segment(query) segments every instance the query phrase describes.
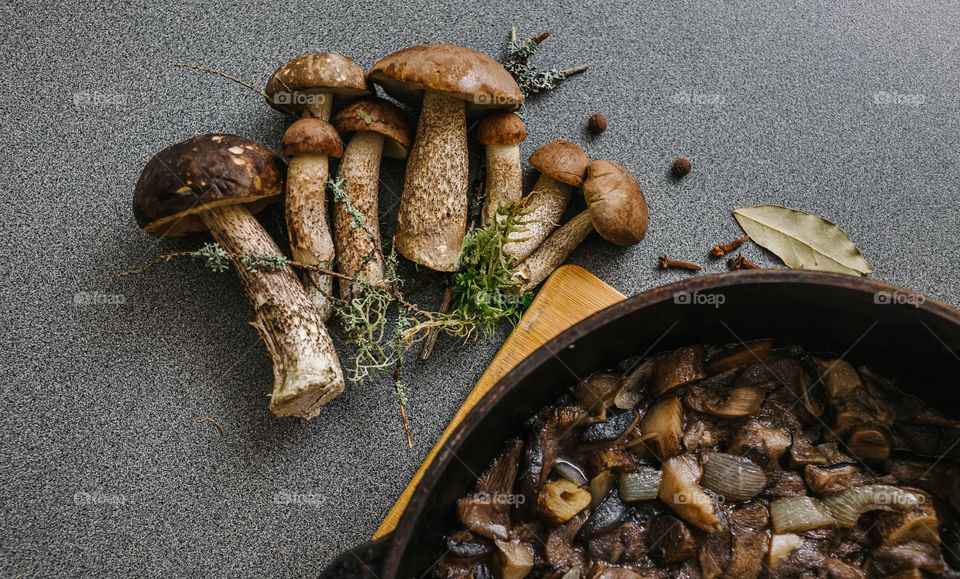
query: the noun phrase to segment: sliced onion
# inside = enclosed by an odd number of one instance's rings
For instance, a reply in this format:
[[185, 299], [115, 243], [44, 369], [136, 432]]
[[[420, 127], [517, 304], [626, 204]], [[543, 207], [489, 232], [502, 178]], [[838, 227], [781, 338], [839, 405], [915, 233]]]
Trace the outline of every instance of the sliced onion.
[[653, 359], [648, 359], [637, 366], [622, 377], [619, 388], [615, 397], [614, 403], [617, 408], [624, 409], [631, 409], [635, 407], [643, 397], [641, 393], [643, 389], [647, 387], [652, 375]]
[[615, 481], [614, 478], [609, 470], [604, 470], [591, 480], [589, 488], [591, 495], [591, 507], [594, 508], [604, 499], [611, 489]]
[[619, 480], [619, 491], [621, 499], [625, 502], [631, 502], [648, 500], [652, 500], [657, 498], [662, 477], [662, 472], [658, 470], [649, 470], [640, 472], [624, 473]]
[[829, 512], [814, 498], [808, 496], [781, 497], [769, 503], [769, 509], [772, 525], [776, 534], [782, 534], [809, 530], [832, 525], [836, 522]]
[[589, 482], [582, 470], [575, 464], [565, 459], [559, 458], [554, 461], [553, 469], [558, 475], [580, 486], [585, 485]]
[[751, 499], [760, 493], [766, 485], [767, 481], [766, 476], [762, 468], [747, 458], [724, 453], [711, 452], [703, 454], [703, 475], [700, 482], [701, 486], [713, 491], [728, 501], [743, 501]]
[[839, 525], [845, 527], [855, 526], [859, 518], [863, 513], [874, 510], [881, 510], [892, 511], [896, 510], [905, 511], [912, 510], [925, 501], [923, 496], [894, 486], [888, 485], [873, 484], [850, 488], [830, 497], [824, 498], [823, 503], [836, 519]]

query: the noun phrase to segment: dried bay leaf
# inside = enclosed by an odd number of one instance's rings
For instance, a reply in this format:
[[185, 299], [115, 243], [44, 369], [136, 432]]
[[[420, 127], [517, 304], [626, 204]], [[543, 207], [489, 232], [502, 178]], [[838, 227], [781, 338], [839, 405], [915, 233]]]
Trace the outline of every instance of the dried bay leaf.
[[782, 259], [786, 265], [792, 268], [845, 273], [856, 275], [869, 274], [872, 269], [851, 239], [835, 224], [819, 216], [777, 205], [767, 204], [736, 209], [733, 213], [737, 221], [754, 242], [770, 251]]

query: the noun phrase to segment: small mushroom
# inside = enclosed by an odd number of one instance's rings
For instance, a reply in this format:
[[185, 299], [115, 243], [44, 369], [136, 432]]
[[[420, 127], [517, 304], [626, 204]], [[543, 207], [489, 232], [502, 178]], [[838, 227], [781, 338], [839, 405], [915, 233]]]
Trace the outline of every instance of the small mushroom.
[[269, 78], [265, 88], [269, 105], [283, 112], [292, 112], [329, 121], [334, 100], [348, 101], [371, 93], [364, 70], [349, 57], [334, 53], [313, 53], [300, 56], [289, 60], [275, 70]]
[[557, 267], [562, 264], [577, 245], [594, 229], [604, 238], [620, 246], [629, 246], [640, 242], [645, 236], [648, 223], [647, 206], [640, 186], [630, 173], [616, 163], [602, 160], [592, 162], [587, 169], [587, 177], [582, 187], [588, 208], [549, 236], [538, 249], [517, 266], [518, 270], [516, 276], [521, 283], [517, 289], [522, 292], [534, 289]]
[[[303, 140], [305, 152], [291, 162], [287, 178], [286, 205], [286, 221], [290, 237], [291, 253], [296, 261], [329, 269], [333, 266], [335, 252], [330, 233], [326, 200], [326, 185], [329, 174], [327, 144], [332, 144], [330, 137], [337, 135], [328, 124], [335, 99], [348, 100], [370, 93], [363, 69], [348, 57], [333, 53], [313, 53], [294, 58], [281, 65], [269, 78], [265, 90], [270, 105], [280, 110], [302, 113], [304, 119], [293, 125], [290, 130], [312, 116], [313, 123], [301, 125], [294, 134]], [[316, 306], [323, 321], [328, 318], [332, 310], [329, 298], [333, 283], [332, 277], [318, 272], [308, 271], [303, 274], [304, 287], [310, 299]], [[337, 136], [337, 148], [342, 151], [342, 144]]]
[[134, 191], [134, 211], [138, 224], [149, 233], [159, 237], [179, 236], [208, 229], [218, 244], [231, 255], [248, 298], [255, 311], [257, 328], [273, 362], [275, 379], [270, 405], [271, 412], [279, 416], [291, 415], [311, 418], [319, 412], [321, 406], [339, 394], [344, 388], [342, 372], [333, 344], [315, 307], [306, 296], [292, 269], [286, 265], [269, 272], [252, 270], [240, 261], [242, 255], [280, 255], [280, 250], [253, 215], [267, 206], [283, 189], [283, 168], [278, 158], [259, 143], [234, 135], [209, 134], [193, 138], [160, 151], [145, 166]]
[[[328, 176], [328, 156], [339, 157], [343, 151], [341, 139], [331, 124], [317, 118], [307, 117], [294, 122], [283, 135], [282, 152], [291, 158], [287, 170], [286, 193], [286, 217], [291, 253], [296, 261], [330, 270], [334, 266], [335, 249], [330, 230], [325, 188]], [[332, 276], [314, 271], [306, 271], [304, 275], [304, 287], [308, 296], [317, 308], [324, 322], [332, 312], [329, 297], [332, 293]]]
[[522, 103], [522, 92], [513, 77], [491, 57], [469, 48], [445, 44], [412, 46], [389, 55], [371, 67], [368, 78], [385, 89], [392, 96], [413, 106], [422, 104], [416, 137], [408, 160], [394, 243], [397, 250], [408, 259], [439, 271], [456, 271], [465, 234], [468, 209], [468, 165], [466, 115], [494, 109], [516, 110]]
[[539, 171], [540, 175], [531, 192], [523, 201], [523, 217], [524, 227], [509, 237], [514, 241], [504, 244], [503, 253], [515, 263], [521, 262], [537, 249], [557, 227], [569, 202], [574, 189], [582, 186], [585, 172], [590, 161], [581, 148], [572, 142], [560, 140], [544, 145], [533, 152], [529, 159], [530, 164]]
[[526, 131], [522, 119], [513, 112], [503, 111], [489, 115], [479, 123], [476, 134], [478, 141], [486, 147], [486, 196], [482, 212], [483, 226], [492, 223], [501, 206], [511, 207], [522, 199], [522, 170], [520, 158], [519, 143], [525, 139]]
[[[334, 126], [343, 136], [351, 135], [340, 162], [337, 175], [345, 180], [345, 190], [351, 204], [363, 217], [366, 229], [354, 227], [355, 219], [344, 202], [334, 202], [334, 238], [338, 257], [337, 270], [351, 278], [358, 274], [368, 283], [377, 284], [383, 280], [384, 268], [382, 256], [375, 252], [380, 243], [378, 198], [381, 157], [385, 156], [402, 160], [406, 158], [411, 144], [410, 128], [402, 112], [393, 104], [383, 99], [367, 98], [352, 103], [340, 111], [333, 119]], [[340, 280], [340, 298], [348, 299], [357, 294], [357, 289], [349, 280]]]

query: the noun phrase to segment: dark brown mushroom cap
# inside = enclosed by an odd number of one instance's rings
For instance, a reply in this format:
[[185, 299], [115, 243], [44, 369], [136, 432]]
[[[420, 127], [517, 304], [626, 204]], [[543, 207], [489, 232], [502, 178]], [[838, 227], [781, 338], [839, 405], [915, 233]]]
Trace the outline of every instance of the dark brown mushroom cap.
[[310, 155], [326, 155], [338, 158], [342, 155], [343, 145], [339, 135], [332, 124], [317, 118], [307, 117], [298, 120], [289, 127], [282, 138], [282, 153], [287, 156]]
[[332, 121], [336, 129], [345, 136], [357, 132], [369, 131], [381, 134], [385, 138], [383, 154], [391, 158], [405, 159], [412, 143], [412, 136], [410, 126], [401, 110], [394, 104], [384, 99], [378, 98], [364, 98], [348, 105], [335, 116]]
[[372, 93], [367, 82], [364, 70], [349, 57], [334, 53], [313, 53], [293, 58], [282, 65], [269, 77], [265, 91], [271, 98], [267, 101], [273, 108], [283, 111], [302, 111], [309, 96], [329, 91], [335, 100], [340, 99], [349, 100]]
[[429, 44], [413, 46], [394, 53], [382, 59], [371, 68], [368, 77], [371, 81], [382, 86], [391, 96], [412, 106], [419, 106], [423, 92], [427, 90], [436, 91], [467, 102], [467, 114], [474, 115], [490, 109], [517, 110], [523, 102], [523, 96], [514, 78], [495, 60], [486, 54], [461, 46], [445, 44]]
[[621, 246], [629, 246], [640, 242], [645, 236], [648, 224], [648, 210], [641, 187], [634, 177], [623, 167], [610, 161], [599, 160], [590, 163], [587, 169], [587, 177], [583, 184], [583, 190], [589, 211], [590, 220], [599, 234], [609, 241]]
[[578, 146], [570, 141], [558, 140], [542, 146], [533, 152], [529, 158], [530, 164], [540, 172], [558, 181], [577, 187], [583, 184], [584, 175], [590, 162], [585, 152]]
[[516, 144], [524, 140], [526, 136], [525, 126], [521, 118], [513, 112], [501, 111], [492, 114], [483, 119], [478, 125], [476, 135], [479, 142], [484, 145], [493, 144]]
[[253, 213], [259, 212], [283, 191], [284, 166], [281, 160], [271, 151], [260, 143], [239, 136], [226, 134], [208, 134], [195, 137], [169, 147], [156, 154], [145, 166], [135, 188], [133, 203], [133, 211], [139, 226], [155, 236], [162, 237], [180, 236], [206, 229], [199, 214], [208, 208], [236, 204], [246, 204]]

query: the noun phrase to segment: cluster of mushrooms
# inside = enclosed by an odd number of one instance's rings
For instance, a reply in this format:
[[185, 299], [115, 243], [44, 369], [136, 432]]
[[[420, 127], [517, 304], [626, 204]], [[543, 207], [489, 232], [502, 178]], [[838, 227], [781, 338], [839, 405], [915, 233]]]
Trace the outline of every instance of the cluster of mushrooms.
[[[271, 107], [300, 116], [283, 135], [282, 153], [291, 159], [287, 165], [267, 147], [247, 138], [224, 134], [200, 135], [162, 150], [147, 163], [134, 190], [134, 212], [139, 226], [157, 237], [175, 237], [206, 230], [233, 260], [255, 314], [257, 327], [273, 361], [275, 380], [269, 409], [276, 415], [311, 418], [345, 387], [342, 370], [325, 324], [332, 311], [333, 277], [318, 270], [331, 270], [375, 286], [383, 280], [384, 271], [378, 226], [378, 183], [382, 156], [406, 160], [406, 173], [393, 247], [407, 259], [440, 272], [456, 271], [468, 223], [468, 172], [467, 117], [484, 117], [477, 129], [477, 137], [486, 147], [487, 173], [484, 225], [496, 219], [502, 207], [520, 203], [524, 225], [504, 247], [518, 272], [518, 292], [533, 289], [594, 229], [611, 242], [626, 246], [641, 241], [647, 228], [647, 209], [640, 186], [623, 167], [608, 161], [591, 161], [573, 142], [557, 141], [535, 150], [529, 162], [542, 173], [530, 195], [523, 199], [519, 142], [525, 138], [524, 124], [514, 112], [524, 101], [515, 79], [491, 57], [466, 47], [439, 44], [413, 46], [384, 57], [367, 73], [350, 58], [334, 53], [307, 54], [284, 63], [269, 78], [265, 91]], [[266, 270], [245, 265], [240, 256], [278, 256], [281, 251], [254, 216], [285, 192], [286, 225], [293, 261], [308, 266], [300, 279], [287, 264]], [[330, 204], [327, 189], [330, 157], [340, 158], [337, 177], [345, 180], [346, 199]], [[554, 232], [575, 188], [582, 186], [588, 209]], [[380, 85], [391, 97], [420, 110], [415, 138], [398, 105], [377, 96], [371, 84]], [[340, 297], [347, 298], [359, 291], [357, 284], [341, 278]]]
[[844, 360], [815, 357], [798, 347], [774, 349], [769, 339], [722, 347], [693, 345], [642, 360], [627, 360], [618, 371], [594, 373], [529, 421], [525, 438], [512, 438], [479, 479], [472, 494], [457, 500], [457, 515], [461, 526], [446, 537], [445, 554], [433, 572], [437, 577], [528, 577], [629, 579], [680, 577], [810, 577], [831, 578], [959, 576], [960, 572], [960, 450], [960, 422], [939, 414], [866, 366], [856, 368]]

